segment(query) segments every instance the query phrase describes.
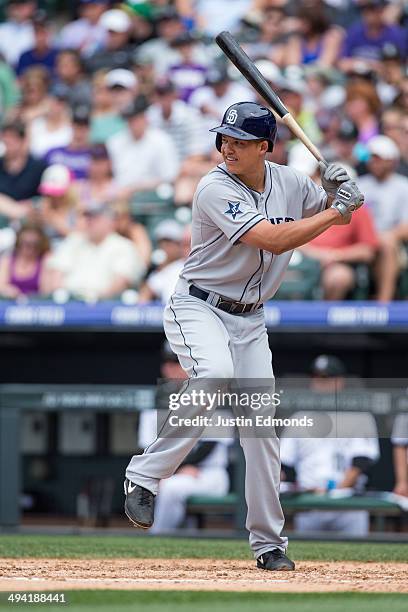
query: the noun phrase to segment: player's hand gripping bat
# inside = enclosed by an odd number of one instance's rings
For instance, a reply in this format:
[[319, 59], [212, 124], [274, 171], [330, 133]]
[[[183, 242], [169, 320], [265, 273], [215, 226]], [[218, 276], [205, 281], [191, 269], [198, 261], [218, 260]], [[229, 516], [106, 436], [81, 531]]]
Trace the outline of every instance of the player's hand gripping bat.
[[215, 39], [217, 44], [245, 78], [264, 99], [276, 117], [280, 119], [291, 131], [307, 148], [319, 162], [327, 163], [319, 150], [312, 142], [289, 112], [280, 99], [254, 64], [228, 31], [224, 31], [217, 35]]

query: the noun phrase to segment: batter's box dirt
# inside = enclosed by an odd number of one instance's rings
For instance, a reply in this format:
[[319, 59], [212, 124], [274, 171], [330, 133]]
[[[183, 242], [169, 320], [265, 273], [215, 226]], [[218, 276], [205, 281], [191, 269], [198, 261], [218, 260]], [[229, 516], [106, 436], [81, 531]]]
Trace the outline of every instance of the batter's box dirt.
[[87, 589], [150, 589], [248, 591], [320, 592], [341, 591], [386, 592], [408, 593], [407, 564], [399, 563], [319, 562], [305, 561], [298, 562], [296, 572], [270, 572], [256, 569], [253, 561], [216, 560], [210, 559], [90, 559], [13, 559], [0, 559], [0, 591]]

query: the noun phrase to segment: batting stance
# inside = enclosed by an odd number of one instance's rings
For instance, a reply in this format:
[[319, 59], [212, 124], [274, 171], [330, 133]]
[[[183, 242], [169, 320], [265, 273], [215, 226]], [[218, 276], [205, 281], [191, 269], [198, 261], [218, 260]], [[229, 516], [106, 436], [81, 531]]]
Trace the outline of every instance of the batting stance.
[[[335, 164], [321, 167], [323, 189], [308, 178], [290, 168], [266, 161], [266, 154], [273, 149], [277, 129], [275, 118], [268, 108], [252, 102], [241, 102], [228, 107], [221, 125], [212, 130], [216, 135], [216, 146], [225, 161], [206, 175], [200, 182], [194, 197], [192, 216], [192, 249], [182, 271], [174, 293], [165, 309], [164, 322], [165, 333], [183, 368], [194, 379], [246, 378], [273, 379], [272, 359], [264, 320], [263, 303], [272, 298], [279, 286], [294, 249], [310, 241], [333, 225], [348, 224], [353, 211], [362, 205], [364, 197], [344, 169]], [[246, 500], [248, 509], [246, 526], [250, 533], [249, 540], [259, 568], [270, 570], [294, 570], [294, 564], [285, 554], [288, 540], [281, 536], [284, 520], [279, 498], [280, 464], [278, 438], [240, 438], [246, 461]], [[160, 480], [173, 474], [195, 443], [195, 439], [159, 438], [141, 454], [132, 458], [126, 471], [125, 490], [125, 513], [137, 527], [150, 528], [154, 518], [154, 500]]]

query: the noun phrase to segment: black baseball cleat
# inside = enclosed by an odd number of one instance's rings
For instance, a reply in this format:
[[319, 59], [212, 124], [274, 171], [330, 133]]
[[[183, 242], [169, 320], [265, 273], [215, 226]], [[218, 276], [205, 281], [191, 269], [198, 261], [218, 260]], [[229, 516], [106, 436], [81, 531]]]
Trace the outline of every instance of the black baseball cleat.
[[274, 549], [264, 553], [257, 558], [257, 568], [273, 571], [291, 571], [295, 570], [295, 563], [288, 558], [280, 549]]
[[152, 492], [132, 482], [126, 478], [124, 482], [124, 489], [126, 498], [124, 507], [125, 513], [129, 519], [136, 527], [146, 529], [150, 528], [153, 524], [154, 518], [154, 496]]

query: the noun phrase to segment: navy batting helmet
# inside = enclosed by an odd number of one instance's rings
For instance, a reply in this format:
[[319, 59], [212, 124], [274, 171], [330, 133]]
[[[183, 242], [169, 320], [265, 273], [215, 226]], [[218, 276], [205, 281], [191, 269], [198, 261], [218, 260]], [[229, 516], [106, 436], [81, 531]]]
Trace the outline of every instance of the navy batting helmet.
[[217, 133], [216, 140], [216, 146], [219, 152], [221, 149], [222, 135], [233, 137], [242, 140], [267, 140], [269, 144], [268, 151], [272, 151], [276, 136], [277, 129], [276, 120], [272, 112], [266, 107], [254, 102], [240, 102], [230, 106], [225, 113], [221, 125], [210, 130]]

